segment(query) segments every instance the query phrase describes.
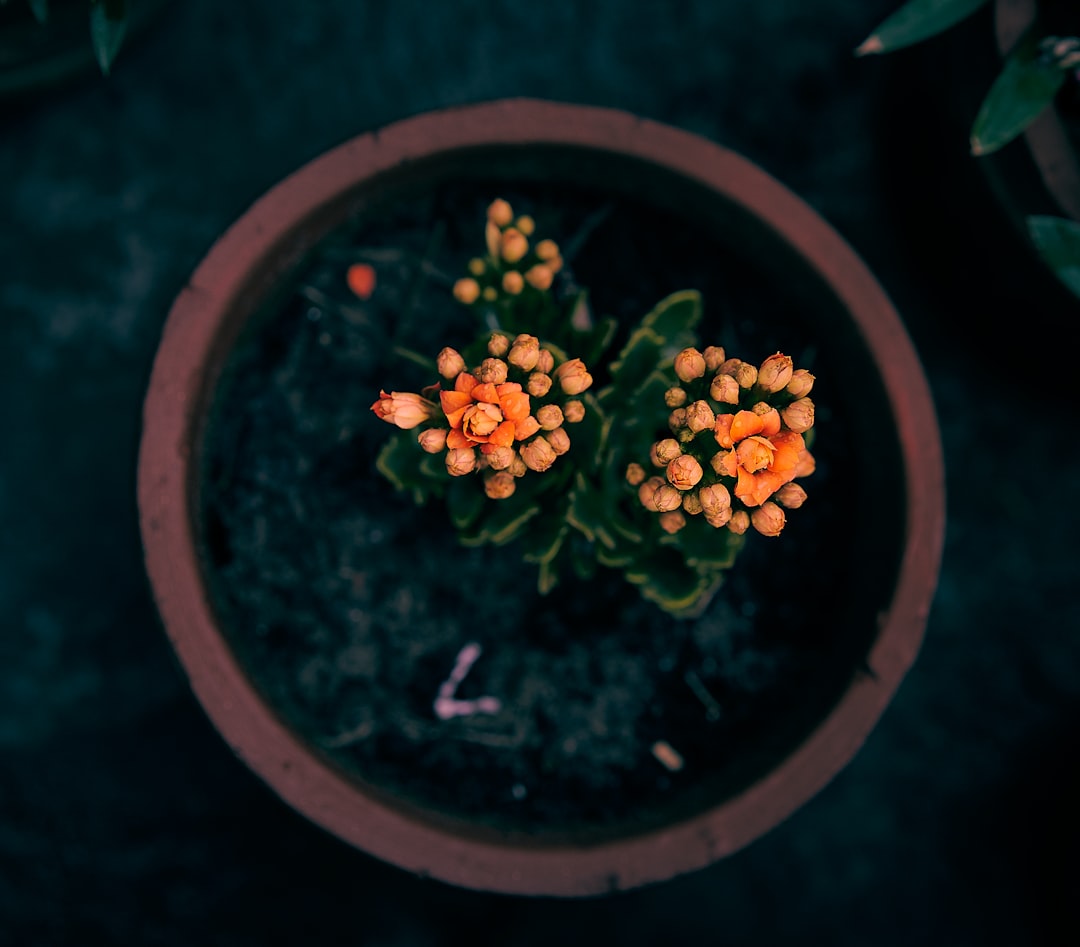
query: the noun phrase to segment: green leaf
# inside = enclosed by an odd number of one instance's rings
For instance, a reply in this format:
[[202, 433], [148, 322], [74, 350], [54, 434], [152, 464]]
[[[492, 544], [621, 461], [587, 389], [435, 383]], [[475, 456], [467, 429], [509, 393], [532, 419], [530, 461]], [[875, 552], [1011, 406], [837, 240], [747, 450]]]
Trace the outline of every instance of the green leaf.
[[43, 25], [48, 21], [48, 0], [29, 0], [29, 5], [33, 13], [38, 22]]
[[1080, 299], [1080, 224], [1070, 220], [1049, 216], [1029, 216], [1027, 220], [1030, 235], [1040, 255], [1057, 276], [1076, 296]]
[[454, 478], [447, 487], [446, 498], [447, 508], [452, 522], [457, 530], [464, 530], [472, 525], [483, 510], [487, 498], [476, 479], [467, 476]]
[[650, 313], [646, 315], [641, 324], [651, 329], [664, 340], [665, 346], [679, 350], [693, 343], [693, 331], [700, 320], [702, 312], [702, 296], [697, 290], [684, 290], [673, 293], [659, 302]]
[[612, 383], [604, 389], [600, 396], [603, 401], [624, 399], [632, 394], [643, 380], [651, 374], [661, 360], [664, 343], [664, 338], [650, 328], [643, 325], [634, 330], [619, 357], [610, 367]]
[[655, 555], [645, 564], [635, 564], [635, 569], [628, 569], [625, 574], [628, 581], [639, 586], [641, 594], [647, 599], [654, 602], [674, 617], [680, 617], [694, 613], [704, 593], [716, 583], [716, 576], [699, 574], [676, 557], [665, 559]]
[[971, 150], [974, 155], [984, 155], [997, 150], [1018, 136], [1052, 101], [1057, 92], [1065, 82], [1066, 74], [1057, 64], [1040, 56], [1036, 34], [1030, 32], [1008, 56], [1003, 69], [985, 98], [974, 123], [971, 135]]
[[112, 64], [122, 44], [127, 26], [127, 3], [115, 0], [109, 2], [95, 2], [91, 9], [90, 19], [91, 40], [102, 74], [109, 75]]
[[971, 15], [989, 0], [908, 0], [910, 1], [886, 19], [873, 32], [855, 51], [856, 55], [880, 54], [911, 45], [938, 34]]
[[734, 564], [739, 550], [743, 546], [744, 537], [739, 536], [724, 528], [714, 528], [705, 521], [703, 516], [690, 517], [685, 527], [672, 535], [666, 535], [660, 540], [663, 544], [679, 550], [689, 565], [700, 569], [713, 571], [730, 568]]
[[503, 545], [513, 540], [519, 535], [526, 523], [541, 512], [540, 504], [531, 498], [520, 498], [517, 493], [506, 499], [486, 502], [484, 514], [471, 532], [460, 532], [460, 541], [467, 546], [478, 546], [487, 543], [494, 545]]

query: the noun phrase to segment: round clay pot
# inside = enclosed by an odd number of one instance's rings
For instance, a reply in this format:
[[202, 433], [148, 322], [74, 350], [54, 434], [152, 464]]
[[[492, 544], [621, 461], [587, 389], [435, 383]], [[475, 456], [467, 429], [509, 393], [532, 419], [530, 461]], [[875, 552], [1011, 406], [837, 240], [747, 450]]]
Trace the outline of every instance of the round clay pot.
[[[1043, 184], [1059, 212], [1080, 221], [1080, 158], [1067, 133], [1062, 115], [1056, 108], [1050, 107], [1043, 111], [1025, 131], [1024, 138]], [[996, 0], [994, 7], [996, 40], [1000, 55], [1006, 56], [1037, 19], [1038, 11], [1038, 0]]]
[[[579, 896], [640, 886], [706, 866], [746, 845], [785, 819], [822, 788], [855, 754], [887, 705], [919, 649], [938, 574], [944, 531], [943, 463], [938, 430], [926, 380], [900, 320], [880, 287], [853, 251], [814, 211], [758, 168], [736, 154], [688, 133], [611, 110], [527, 100], [509, 100], [424, 114], [350, 141], [309, 164], [266, 194], [221, 238], [192, 276], [168, 317], [146, 398], [138, 477], [140, 519], [147, 568], [163, 623], [197, 697], [227, 742], [284, 800], [322, 827], [366, 852], [404, 868], [466, 887], [521, 894]], [[822, 330], [850, 371], [851, 413], [866, 470], [844, 520], [854, 539], [848, 572], [852, 609], [862, 596], [866, 569], [885, 578], [880, 600], [861, 614], [859, 669], [852, 665], [827, 712], [811, 720], [781, 759], [736, 792], [637, 830], [570, 838], [494, 832], [405, 803], [342, 773], [289, 728], [264, 700], [227, 643], [208, 589], [198, 513], [200, 458], [206, 419], [226, 356], [244, 324], [312, 247], [353, 214], [455, 175], [570, 183], [644, 200], [708, 227], [741, 252], [756, 253], [764, 266], [820, 305]]]

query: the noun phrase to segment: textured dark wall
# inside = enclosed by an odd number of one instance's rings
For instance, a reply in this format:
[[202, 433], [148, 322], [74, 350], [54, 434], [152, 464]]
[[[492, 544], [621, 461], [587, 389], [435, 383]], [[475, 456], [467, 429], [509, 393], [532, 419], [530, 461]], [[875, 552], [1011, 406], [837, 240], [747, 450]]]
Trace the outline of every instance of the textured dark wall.
[[[617, 0], [515, 4], [264, 0], [177, 0], [151, 31], [123, 50], [110, 80], [95, 76], [0, 111], [0, 944], [496, 944], [687, 944], [964, 945], [1050, 943], [1049, 922], [1065, 912], [1068, 843], [1077, 839], [1080, 662], [1072, 526], [1075, 521], [1074, 361], [1060, 339], [1079, 311], [1039, 272], [965, 148], [967, 113], [994, 60], [986, 16], [946, 40], [881, 61], [854, 61], [851, 50], [895, 1], [785, 0], [646, 3]], [[695, 131], [746, 154], [802, 195], [846, 236], [876, 272], [908, 321], [938, 402], [946, 449], [950, 511], [943, 576], [920, 659], [862, 753], [822, 794], [769, 836], [712, 869], [656, 887], [589, 903], [546, 903], [469, 893], [415, 878], [347, 849], [288, 810], [228, 750], [204, 718], [169, 652], [144, 582], [134, 507], [134, 469], [141, 400], [167, 307], [209, 245], [257, 196], [308, 159], [358, 133], [430, 108], [517, 94], [618, 107]]]

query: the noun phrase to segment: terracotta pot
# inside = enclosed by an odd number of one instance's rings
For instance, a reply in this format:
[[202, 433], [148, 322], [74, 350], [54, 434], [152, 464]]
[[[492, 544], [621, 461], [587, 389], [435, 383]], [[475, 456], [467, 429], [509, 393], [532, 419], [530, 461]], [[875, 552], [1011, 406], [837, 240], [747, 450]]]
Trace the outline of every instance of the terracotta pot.
[[[146, 400], [138, 476], [140, 517], [148, 573], [164, 625], [201, 704], [234, 751], [288, 803], [339, 838], [398, 866], [463, 886], [522, 894], [587, 895], [659, 881], [704, 866], [735, 851], [778, 824], [816, 793], [852, 758], [881, 714], [919, 650], [939, 568], [944, 526], [943, 467], [938, 431], [926, 380], [901, 322], [879, 285], [851, 249], [813, 210], [748, 161], [699, 137], [616, 111], [527, 100], [510, 100], [426, 114], [355, 139], [322, 156], [271, 190], [224, 235], [197, 269], [168, 316]], [[851, 414], [865, 447], [865, 473], [845, 528], [852, 529], [851, 601], [860, 599], [860, 562], [885, 576], [883, 600], [862, 618], [861, 671], [850, 673], [825, 716], [805, 722], [805, 730], [786, 757], [738, 791], [662, 824], [598, 838], [518, 837], [478, 828], [397, 801], [342, 774], [289, 729], [265, 703], [226, 642], [205, 580], [198, 509], [200, 454], [206, 416], [226, 354], [259, 301], [289, 277], [304, 254], [345, 219], [430, 182], [465, 174], [571, 183], [646, 201], [707, 226], [739, 252], [755, 252], [764, 265], [820, 303], [821, 331], [833, 339], [858, 391]]]
[[[1080, 222], [1080, 158], [1067, 133], [1063, 118], [1056, 108], [1047, 108], [1025, 131], [1024, 138], [1044, 186], [1061, 213]], [[1007, 55], [1036, 20], [1038, 12], [1038, 0], [996, 0], [994, 6], [996, 39], [999, 51], [1003, 57]]]

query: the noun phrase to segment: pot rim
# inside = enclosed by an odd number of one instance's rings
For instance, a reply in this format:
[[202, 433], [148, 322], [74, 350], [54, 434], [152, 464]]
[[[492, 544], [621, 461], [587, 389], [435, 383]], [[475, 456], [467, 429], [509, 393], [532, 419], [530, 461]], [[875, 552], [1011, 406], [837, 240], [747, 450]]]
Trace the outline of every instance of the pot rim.
[[[927, 381], [898, 314], [865, 265], [839, 235], [808, 205], [749, 161], [699, 136], [620, 111], [528, 99], [509, 99], [425, 113], [353, 139], [313, 160], [267, 192], [220, 238], [192, 275], [168, 315], [146, 395], [138, 465], [138, 504], [146, 567], [163, 624], [199, 702], [236, 754], [284, 800], [326, 830], [371, 854], [416, 873], [472, 888], [520, 894], [588, 895], [630, 888], [701, 868], [737, 850], [778, 824], [825, 786], [859, 749], [918, 653], [935, 587], [944, 538], [944, 472], [940, 438]], [[222, 321], [249, 285], [250, 275], [284, 238], [363, 180], [401, 164], [469, 146], [564, 145], [629, 155], [716, 191], [762, 220], [818, 273], [851, 315], [872, 354], [897, 425], [907, 502], [905, 541], [892, 602], [867, 657], [870, 674], [857, 674], [832, 711], [778, 767], [725, 803], [689, 819], [648, 832], [585, 846], [502, 843], [442, 829], [381, 803], [324, 762], [279, 721], [246, 677], [218, 629], [201, 570], [189, 487], [198, 470], [192, 443], [200, 425], [208, 379], [204, 367], [213, 356]]]

